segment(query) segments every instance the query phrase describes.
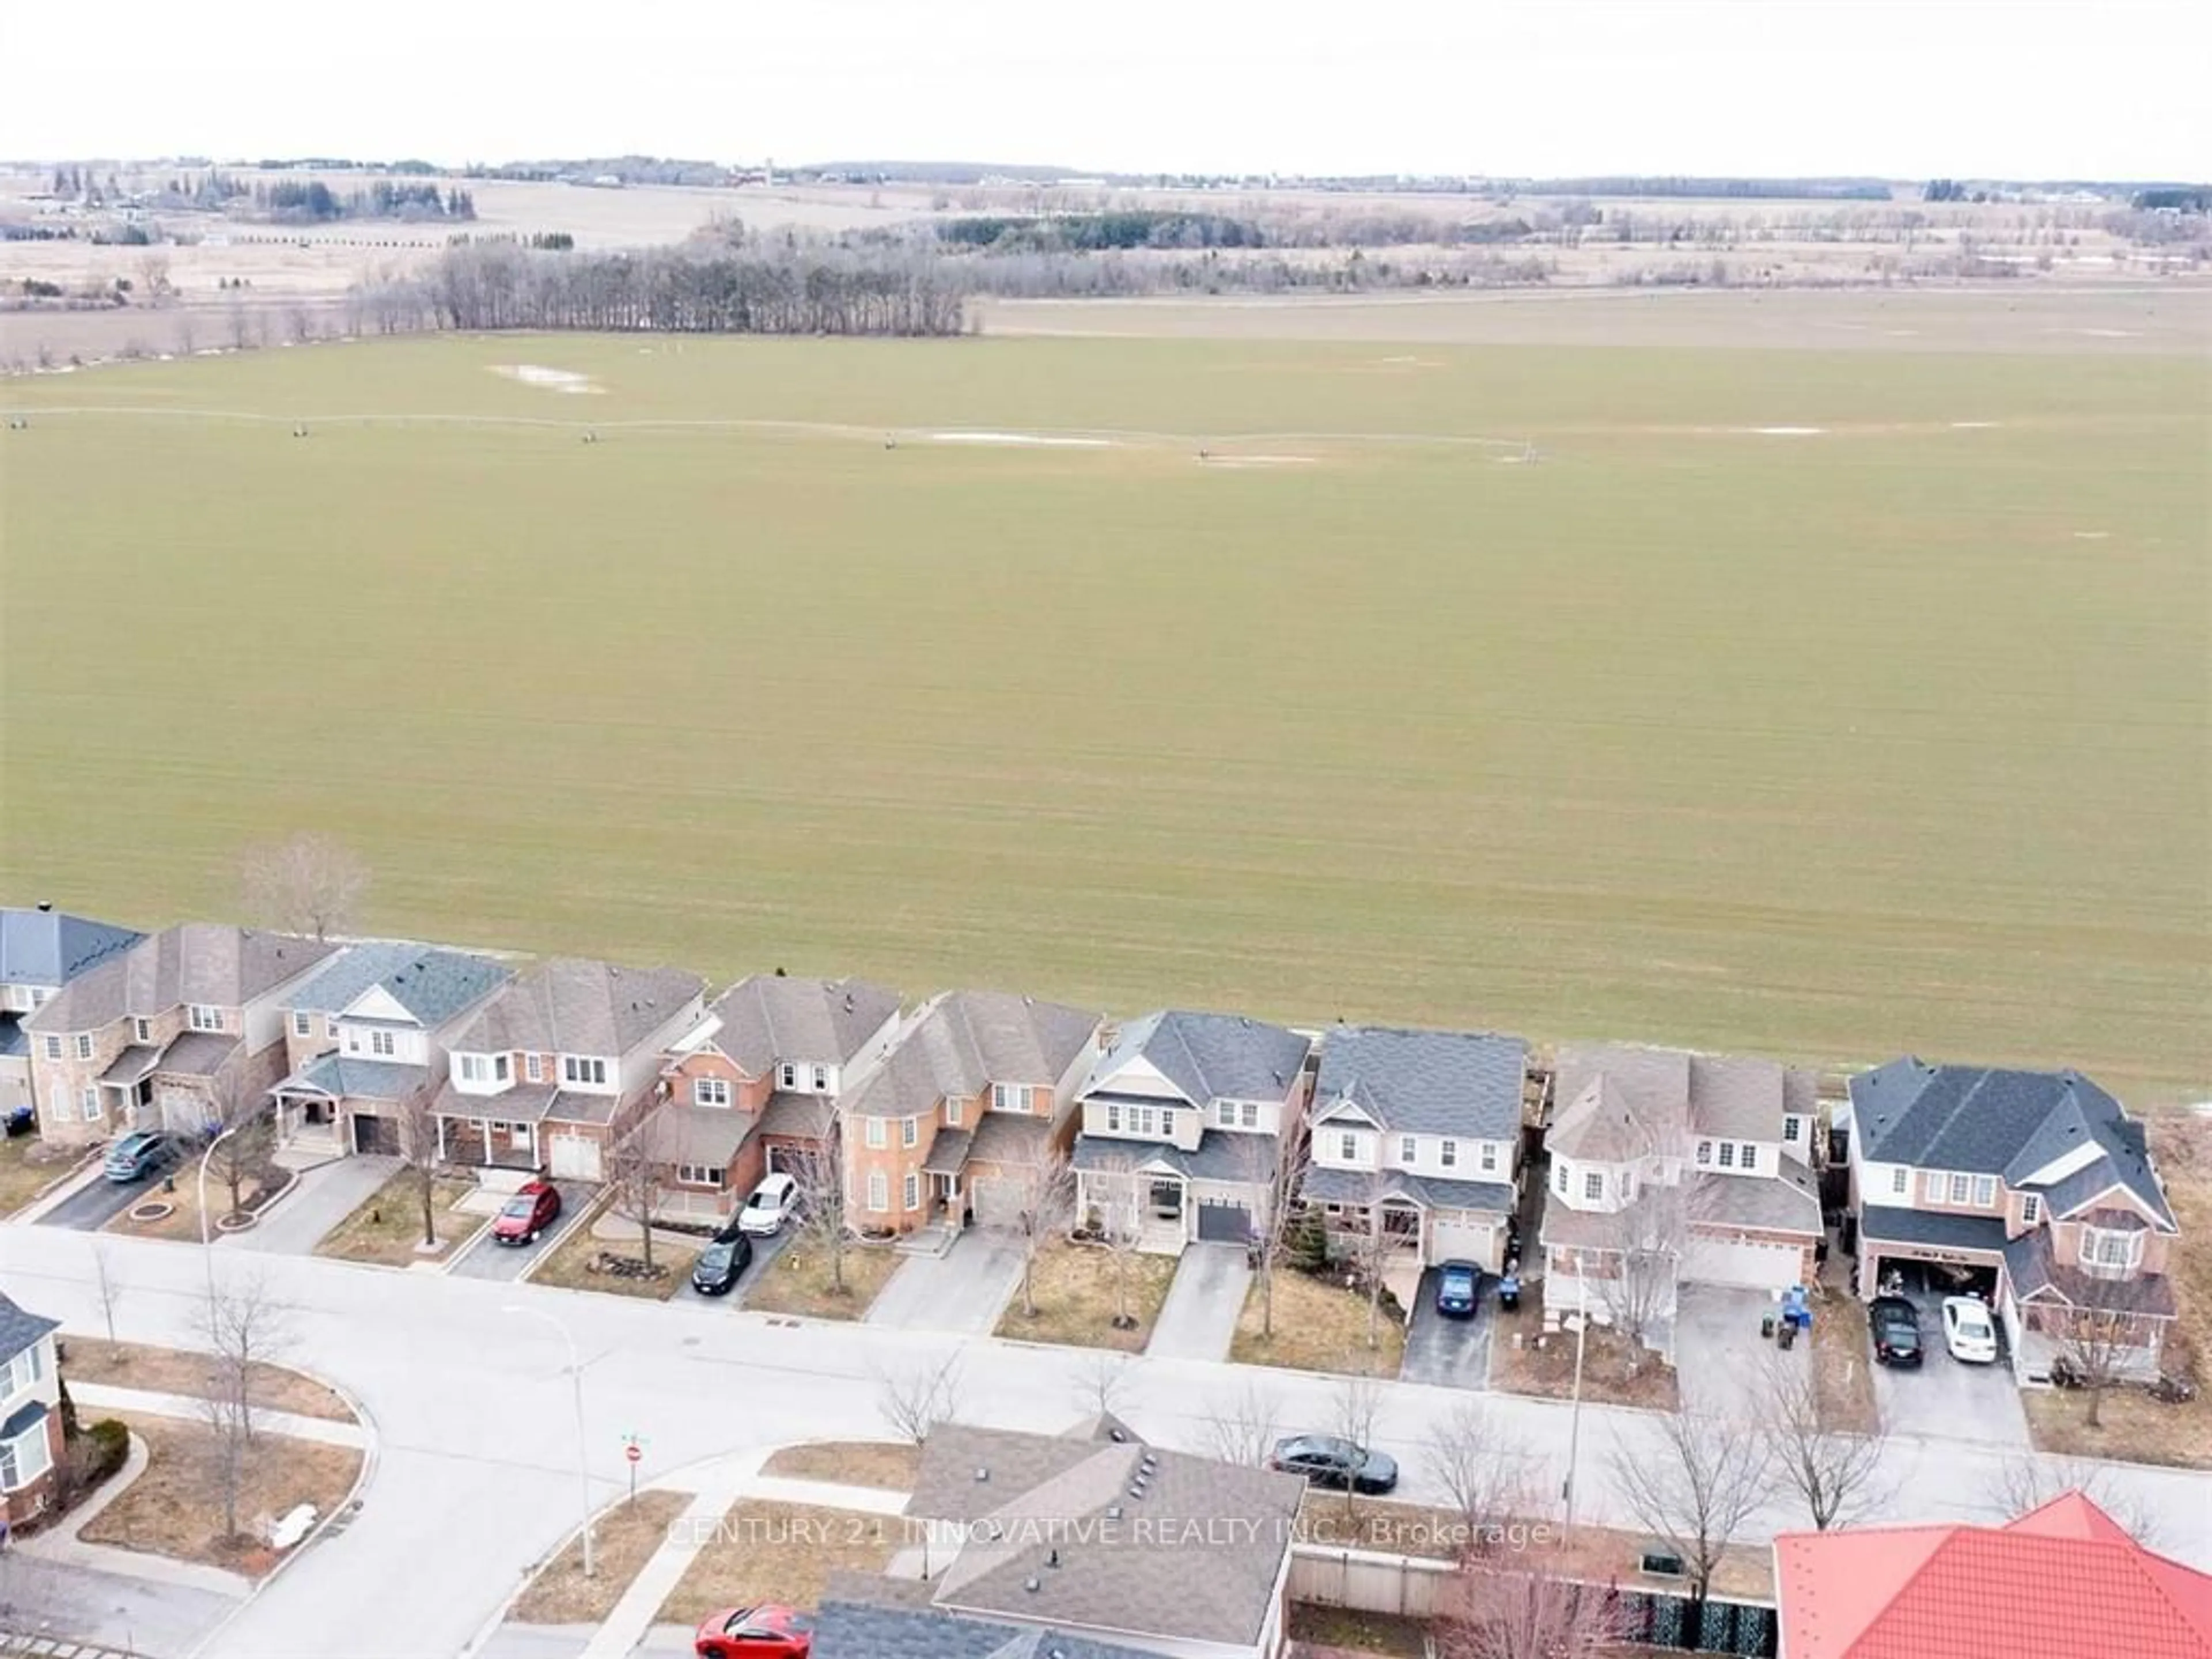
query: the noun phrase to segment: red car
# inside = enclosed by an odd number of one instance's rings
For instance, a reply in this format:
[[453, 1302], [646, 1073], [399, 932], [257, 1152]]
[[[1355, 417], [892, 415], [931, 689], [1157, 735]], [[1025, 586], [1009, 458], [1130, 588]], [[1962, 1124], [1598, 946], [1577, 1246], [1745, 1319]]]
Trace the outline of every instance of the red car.
[[498, 1243], [519, 1245], [536, 1242], [543, 1230], [559, 1215], [562, 1203], [558, 1191], [547, 1182], [531, 1182], [520, 1187], [501, 1209], [493, 1224], [493, 1237]]
[[695, 1638], [695, 1650], [700, 1659], [807, 1659], [811, 1650], [811, 1620], [805, 1615], [784, 1605], [765, 1604], [715, 1613], [700, 1625]]

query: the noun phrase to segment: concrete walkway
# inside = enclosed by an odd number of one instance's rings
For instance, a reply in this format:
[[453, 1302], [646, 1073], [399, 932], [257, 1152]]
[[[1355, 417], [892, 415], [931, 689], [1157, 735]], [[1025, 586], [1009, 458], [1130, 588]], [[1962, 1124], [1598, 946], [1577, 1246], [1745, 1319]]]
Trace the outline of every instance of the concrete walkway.
[[251, 1595], [253, 1583], [246, 1577], [221, 1569], [147, 1553], [83, 1541], [77, 1534], [142, 1476], [149, 1464], [149, 1455], [144, 1443], [134, 1433], [125, 1465], [96, 1495], [54, 1528], [14, 1544], [13, 1548], [33, 1559], [58, 1567], [79, 1569], [236, 1601]]
[[384, 1155], [362, 1155], [338, 1158], [301, 1172], [292, 1189], [284, 1194], [252, 1229], [223, 1238], [225, 1246], [256, 1251], [303, 1255], [311, 1254], [322, 1239], [384, 1185], [402, 1167], [398, 1158]]
[[1226, 1361], [1253, 1276], [1244, 1246], [1214, 1243], [1192, 1243], [1185, 1248], [1146, 1350], [1148, 1356], [1214, 1363]]
[[962, 1234], [943, 1257], [912, 1256], [886, 1282], [865, 1317], [866, 1324], [902, 1330], [942, 1331], [978, 1335], [990, 1335], [1022, 1277], [1022, 1241], [1008, 1233], [972, 1229]]
[[[206, 1421], [206, 1403], [193, 1396], [86, 1382], [72, 1382], [70, 1395], [81, 1407], [89, 1406], [106, 1411]], [[364, 1450], [370, 1443], [370, 1432], [362, 1425], [270, 1410], [256, 1410], [252, 1421], [254, 1430], [283, 1437]]]

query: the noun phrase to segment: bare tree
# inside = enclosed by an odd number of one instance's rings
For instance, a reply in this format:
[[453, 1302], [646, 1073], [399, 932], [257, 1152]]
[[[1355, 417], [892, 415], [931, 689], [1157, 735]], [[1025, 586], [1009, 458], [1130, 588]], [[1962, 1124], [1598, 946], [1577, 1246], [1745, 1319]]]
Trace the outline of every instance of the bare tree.
[[1381, 1302], [1387, 1270], [1395, 1258], [1405, 1253], [1410, 1243], [1407, 1236], [1394, 1231], [1385, 1224], [1386, 1207], [1382, 1200], [1390, 1190], [1391, 1177], [1381, 1170], [1370, 1173], [1363, 1187], [1363, 1203], [1367, 1226], [1360, 1245], [1358, 1259], [1366, 1283], [1368, 1310], [1365, 1342], [1370, 1350], [1378, 1349], [1381, 1343]]
[[1425, 1449], [1431, 1474], [1466, 1529], [1471, 1550], [1492, 1530], [1521, 1512], [1530, 1495], [1528, 1452], [1508, 1439], [1481, 1399], [1470, 1396], [1461, 1399], [1448, 1415], [1433, 1426], [1425, 1438]]
[[95, 1295], [102, 1313], [108, 1342], [112, 1346], [116, 1343], [115, 1316], [117, 1308], [124, 1298], [125, 1286], [116, 1271], [106, 1249], [103, 1245], [95, 1243], [93, 1253]]
[[2148, 1549], [2158, 1546], [2159, 1527], [2154, 1512], [2138, 1492], [2124, 1484], [2113, 1465], [2095, 1459], [2049, 1455], [2023, 1452], [2008, 1457], [1988, 1479], [1984, 1500], [2005, 1519], [2014, 1518], [2069, 1492], [2078, 1492], [2093, 1503], [2132, 1538]]
[[1075, 1178], [1066, 1153], [1049, 1148], [1041, 1161], [1018, 1170], [1022, 1249], [1021, 1310], [1024, 1317], [1034, 1319], [1037, 1314], [1034, 1292], [1034, 1272], [1039, 1255], [1045, 1243], [1066, 1231], [1073, 1215], [1075, 1196]]
[[276, 1140], [274, 1109], [270, 1101], [244, 1082], [238, 1058], [234, 1056], [212, 1078], [211, 1121], [209, 1126], [213, 1139], [205, 1155], [209, 1170], [222, 1186], [228, 1200], [225, 1215], [236, 1215], [243, 1210], [246, 1186], [264, 1183], [273, 1164]]
[[919, 1361], [899, 1370], [878, 1373], [878, 1407], [894, 1431], [916, 1445], [923, 1443], [935, 1425], [950, 1419], [957, 1394], [959, 1358], [955, 1351], [934, 1364]]
[[238, 1501], [243, 1485], [247, 1453], [254, 1440], [255, 1388], [259, 1370], [280, 1355], [289, 1340], [288, 1310], [272, 1296], [258, 1273], [231, 1275], [211, 1287], [199, 1314], [198, 1334], [213, 1356], [210, 1390], [201, 1409], [213, 1433], [210, 1473], [223, 1504], [225, 1538], [239, 1536]]
[[1252, 1249], [1254, 1279], [1259, 1296], [1263, 1340], [1273, 1336], [1273, 1296], [1276, 1270], [1283, 1262], [1305, 1169], [1307, 1144], [1301, 1127], [1287, 1122], [1280, 1137], [1240, 1133], [1233, 1139], [1239, 1177], [1261, 1196], [1261, 1209], [1254, 1217]]
[[1279, 1435], [1280, 1401], [1277, 1394], [1256, 1382], [1248, 1381], [1234, 1396], [1204, 1418], [1206, 1449], [1219, 1461], [1244, 1467], [1263, 1467]]
[[1139, 1178], [1132, 1156], [1117, 1149], [1109, 1149], [1085, 1169], [1085, 1177], [1106, 1195], [1097, 1203], [1098, 1227], [1097, 1243], [1107, 1252], [1115, 1296], [1115, 1312], [1111, 1323], [1116, 1330], [1133, 1329], [1138, 1322], [1129, 1310], [1130, 1272], [1142, 1237], [1138, 1188]]
[[653, 1271], [653, 1220], [676, 1151], [675, 1120], [665, 1104], [653, 1101], [619, 1134], [612, 1138], [606, 1150], [605, 1174], [613, 1211], [638, 1227], [642, 1261], [648, 1277]]
[[798, 1158], [779, 1157], [779, 1168], [794, 1177], [799, 1205], [798, 1227], [800, 1240], [825, 1252], [830, 1265], [830, 1290], [840, 1297], [846, 1293], [845, 1258], [851, 1243], [843, 1124], [840, 1116], [826, 1125], [819, 1146]]
[[1128, 1356], [1111, 1350], [1096, 1349], [1087, 1351], [1072, 1384], [1079, 1407], [1087, 1417], [1119, 1416], [1120, 1404], [1130, 1383]]
[[1681, 1558], [1697, 1607], [1702, 1607], [1729, 1544], [1767, 1495], [1769, 1468], [1767, 1445], [1754, 1428], [1732, 1413], [1707, 1413], [1684, 1407], [1652, 1416], [1645, 1439], [1655, 1437], [1657, 1443], [1634, 1444], [1618, 1439], [1611, 1462], [1616, 1489], [1630, 1514]]
[[2101, 1407], [2106, 1392], [2125, 1381], [2145, 1351], [2156, 1341], [2155, 1326], [2173, 1310], [2171, 1297], [2160, 1278], [2112, 1278], [2070, 1270], [2055, 1273], [2070, 1305], [2059, 1309], [2043, 1303], [2033, 1304], [2027, 1314], [2031, 1329], [2042, 1329], [2056, 1340], [2052, 1379], [2087, 1394], [2086, 1426], [2101, 1427]]
[[1676, 1303], [1680, 1261], [1690, 1241], [1693, 1219], [1711, 1206], [1714, 1190], [1690, 1165], [1691, 1134], [1686, 1106], [1671, 1106], [1657, 1115], [1633, 1111], [1625, 1127], [1627, 1192], [1612, 1210], [1583, 1212], [1575, 1218], [1588, 1241], [1577, 1249], [1578, 1264], [1596, 1268], [1583, 1276], [1583, 1286], [1606, 1319], [1630, 1340], [1632, 1364], [1654, 1328], [1671, 1315]]
[[1591, 1659], [1613, 1651], [1638, 1634], [1634, 1620], [1613, 1586], [1580, 1583], [1565, 1577], [1538, 1555], [1508, 1569], [1467, 1564], [1449, 1594], [1449, 1610], [1436, 1620], [1435, 1659]]
[[438, 1092], [438, 1082], [428, 1079], [401, 1102], [399, 1114], [400, 1152], [404, 1164], [410, 1175], [419, 1200], [422, 1225], [422, 1245], [427, 1249], [434, 1249], [438, 1243], [435, 1225], [435, 1188], [441, 1148], [440, 1123], [434, 1108]]
[[1879, 1506], [1893, 1486], [1883, 1476], [1884, 1441], [1880, 1434], [1862, 1435], [1832, 1430], [1823, 1420], [1816, 1373], [1810, 1365], [1793, 1364], [1778, 1354], [1769, 1355], [1753, 1403], [1759, 1431], [1776, 1475], [1802, 1499], [1814, 1529], [1825, 1531]]
[[311, 935], [319, 940], [354, 927], [371, 879], [367, 865], [343, 844], [320, 835], [301, 833], [280, 842], [257, 844], [247, 850], [243, 861], [243, 896], [246, 911], [264, 927]]
[[[1332, 1395], [1331, 1431], [1365, 1454], [1370, 1448], [1383, 1396], [1379, 1379], [1370, 1374], [1349, 1374], [1340, 1379]], [[1352, 1510], [1356, 1495], [1352, 1481], [1347, 1480], [1345, 1488], [1346, 1513]]]

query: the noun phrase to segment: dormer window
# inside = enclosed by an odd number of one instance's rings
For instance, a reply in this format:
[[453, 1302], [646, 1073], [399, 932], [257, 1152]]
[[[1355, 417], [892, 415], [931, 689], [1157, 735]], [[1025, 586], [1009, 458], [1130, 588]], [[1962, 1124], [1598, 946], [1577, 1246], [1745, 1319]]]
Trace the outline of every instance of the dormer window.
[[1713, 1143], [1710, 1140], [1701, 1140], [1697, 1143], [1695, 1162], [1700, 1167], [1711, 1166], [1713, 1156]]
[[1442, 1166], [1448, 1169], [1455, 1167], [1457, 1161], [1457, 1145], [1455, 1139], [1445, 1139], [1440, 1142], [1440, 1162]]
[[1410, 1166], [1418, 1162], [1418, 1144], [1415, 1137], [1409, 1135], [1401, 1138], [1401, 1163]]
[[533, 1052], [525, 1056], [525, 1073], [527, 1080], [532, 1083], [543, 1082], [543, 1061], [540, 1054]]
[[[295, 1012], [292, 1017], [292, 1029], [294, 1036], [300, 1038], [307, 1038], [312, 1036], [312, 1014], [307, 1012]], [[143, 1029], [145, 1021], [137, 1021], [137, 1024]], [[144, 1038], [142, 1034], [137, 1040], [143, 1042]]]
[[2100, 1276], [2115, 1276], [2127, 1272], [2141, 1262], [2142, 1231], [2083, 1226], [2079, 1261], [2085, 1270]]
[[[151, 1021], [142, 1017], [133, 1019], [133, 1042], [142, 1044], [151, 1043]], [[304, 1030], [301, 1035], [307, 1035]]]
[[788, 1091], [797, 1087], [798, 1069], [795, 1064], [787, 1062], [781, 1065], [778, 1069], [779, 1088]]
[[1974, 1177], [1972, 1202], [1978, 1206], [1986, 1208], [1995, 1204], [1996, 1194], [1996, 1183], [1995, 1176], [1983, 1175]]
[[[943, 1103], [943, 1115], [945, 1127], [957, 1128], [960, 1126], [963, 1107], [960, 1098], [947, 1096]], [[1109, 1128], [1118, 1128], [1117, 1109], [1109, 1105]]]
[[1585, 1173], [1583, 1185], [1584, 1200], [1595, 1202], [1602, 1200], [1605, 1191], [1605, 1178], [1601, 1172], [1592, 1171]]
[[[562, 1057], [563, 1080], [565, 1084], [584, 1086], [604, 1086], [607, 1077], [606, 1061], [602, 1058], [567, 1055]], [[500, 1062], [504, 1068], [505, 1060], [503, 1055]]]
[[1802, 1133], [1802, 1118], [1795, 1115], [1789, 1115], [1784, 1116], [1783, 1138], [1785, 1143], [1795, 1144], [1801, 1139]]
[[695, 1104], [701, 1107], [726, 1108], [730, 1104], [730, 1087], [726, 1079], [702, 1077], [694, 1079], [693, 1097]]
[[1495, 1173], [1498, 1166], [1498, 1147], [1496, 1143], [1486, 1141], [1480, 1144], [1479, 1162], [1481, 1170], [1486, 1173]]
[[1568, 1194], [1570, 1184], [1570, 1167], [1562, 1160], [1554, 1165], [1553, 1190], [1563, 1199]]
[[1346, 1162], [1357, 1161], [1358, 1156], [1358, 1138], [1354, 1133], [1345, 1132], [1340, 1134], [1340, 1157]]
[[1242, 1127], [1249, 1130], [1258, 1129], [1260, 1119], [1260, 1109], [1257, 1102], [1242, 1102]]
[[1731, 1169], [1735, 1167], [1736, 1147], [1734, 1142], [1722, 1141], [1717, 1144], [1717, 1166], [1722, 1169]]
[[201, 1005], [191, 1005], [188, 1010], [188, 1023], [191, 1030], [220, 1033], [224, 1028], [222, 1012], [219, 1008]]
[[2030, 1227], [2039, 1224], [2041, 1218], [2041, 1197], [2035, 1193], [2022, 1195], [2021, 1212], [2022, 1223]]
[[[396, 1037], [392, 1031], [376, 1029], [370, 1033], [370, 1049], [374, 1055], [388, 1058], [396, 1054]], [[504, 1080], [507, 1056], [503, 1054], [496, 1057], [498, 1075]]]
[[1236, 1103], [1224, 1100], [1217, 1103], [1216, 1112], [1216, 1121], [1218, 1127], [1234, 1127], [1237, 1116]]
[[812, 1088], [817, 1093], [827, 1092], [829, 1089], [829, 1072], [826, 1066], [817, 1065], [812, 1067]]

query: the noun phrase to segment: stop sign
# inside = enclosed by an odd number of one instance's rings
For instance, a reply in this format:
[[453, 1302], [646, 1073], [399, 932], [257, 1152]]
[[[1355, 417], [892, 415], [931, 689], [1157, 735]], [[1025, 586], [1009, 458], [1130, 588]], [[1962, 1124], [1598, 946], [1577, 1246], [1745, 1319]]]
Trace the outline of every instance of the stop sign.
[[641, 1460], [641, 1448], [634, 1442], [625, 1446], [624, 1455], [629, 1462], [635, 1464]]

